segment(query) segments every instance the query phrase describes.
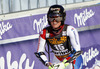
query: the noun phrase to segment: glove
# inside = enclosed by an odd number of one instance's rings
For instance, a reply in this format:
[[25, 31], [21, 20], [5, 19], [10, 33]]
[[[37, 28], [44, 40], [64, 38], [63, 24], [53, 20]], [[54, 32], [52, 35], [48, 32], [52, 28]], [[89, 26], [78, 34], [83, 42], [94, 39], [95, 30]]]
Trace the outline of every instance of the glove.
[[64, 58], [63, 62], [65, 66], [65, 67], [69, 65], [69, 63], [64, 63], [67, 62], [66, 58], [65, 60]]
[[63, 63], [57, 63], [59, 64], [55, 64], [51, 66], [49, 66], [49, 69], [64, 69], [65, 67]]
[[63, 62], [60, 63], [56, 64], [55, 63], [54, 68], [57, 69], [65, 69], [65, 66]]
[[51, 65], [47, 68], [50, 69], [55, 69], [54, 66], [55, 65]]
[[68, 63], [64, 63], [68, 60], [64, 59], [63, 62], [56, 64], [49, 66], [49, 69], [66, 69], [64, 68], [70, 64]]

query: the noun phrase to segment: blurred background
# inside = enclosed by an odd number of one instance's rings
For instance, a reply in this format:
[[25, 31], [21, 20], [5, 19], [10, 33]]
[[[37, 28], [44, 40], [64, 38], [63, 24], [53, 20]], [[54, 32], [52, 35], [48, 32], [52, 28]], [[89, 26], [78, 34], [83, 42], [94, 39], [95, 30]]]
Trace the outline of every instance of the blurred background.
[[27, 10], [30, 10], [40, 8], [48, 7], [54, 4], [58, 4], [62, 5], [69, 4], [79, 3], [84, 2], [93, 1], [95, 0], [0, 0], [0, 14], [10, 13], [15, 12]]

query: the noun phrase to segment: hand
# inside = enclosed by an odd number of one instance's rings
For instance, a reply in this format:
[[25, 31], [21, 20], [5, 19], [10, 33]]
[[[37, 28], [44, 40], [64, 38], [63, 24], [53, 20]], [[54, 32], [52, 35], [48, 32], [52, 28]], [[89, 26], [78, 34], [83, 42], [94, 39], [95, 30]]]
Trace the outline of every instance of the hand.
[[49, 69], [66, 69], [64, 68], [70, 64], [68, 63], [64, 63], [68, 60], [64, 59], [63, 62], [56, 64], [52, 64], [54, 65], [49, 66]]
[[54, 65], [54, 69], [65, 69], [65, 66], [63, 62], [59, 63]]
[[47, 62], [46, 65], [47, 67], [52, 66], [52, 63], [51, 62]]
[[70, 64], [65, 62], [67, 62], [67, 59], [64, 59], [63, 62], [65, 66], [65, 67], [69, 65]]
[[54, 66], [55, 65], [49, 62], [49, 64], [48, 69], [55, 69]]
[[49, 69], [55, 69], [53, 65], [52, 65], [47, 68]]

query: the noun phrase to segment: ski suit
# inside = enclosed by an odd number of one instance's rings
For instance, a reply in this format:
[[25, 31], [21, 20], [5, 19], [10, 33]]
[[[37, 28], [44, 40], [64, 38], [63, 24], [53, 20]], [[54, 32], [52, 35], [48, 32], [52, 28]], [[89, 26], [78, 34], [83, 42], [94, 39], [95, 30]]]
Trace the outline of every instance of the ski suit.
[[[64, 59], [68, 59], [67, 60], [71, 58], [71, 57], [76, 51], [80, 51], [80, 49], [79, 36], [77, 30], [72, 26], [65, 24], [63, 25], [62, 25], [60, 29], [57, 33], [53, 32], [52, 28], [50, 26], [43, 29], [41, 32], [39, 37], [38, 50], [37, 52], [39, 53], [40, 52], [45, 52], [45, 47], [47, 42], [49, 44], [52, 50], [52, 51], [57, 59], [60, 61], [63, 61]], [[67, 67], [64, 69], [73, 69], [71, 68], [75, 69], [74, 68], [75, 61], [74, 60], [72, 64], [71, 62], [68, 68]], [[48, 61], [47, 57], [44, 55], [42, 55], [41, 58], [46, 64]]]

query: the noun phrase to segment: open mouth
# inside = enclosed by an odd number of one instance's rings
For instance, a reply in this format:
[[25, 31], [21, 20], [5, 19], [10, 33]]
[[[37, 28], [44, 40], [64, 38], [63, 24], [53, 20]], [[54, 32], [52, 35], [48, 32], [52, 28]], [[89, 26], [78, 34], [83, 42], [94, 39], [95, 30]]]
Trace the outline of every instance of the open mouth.
[[59, 23], [55, 22], [53, 24], [55, 25]]

